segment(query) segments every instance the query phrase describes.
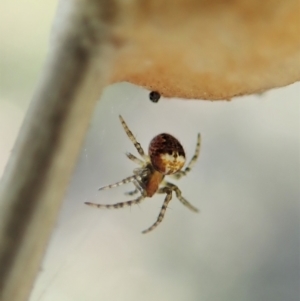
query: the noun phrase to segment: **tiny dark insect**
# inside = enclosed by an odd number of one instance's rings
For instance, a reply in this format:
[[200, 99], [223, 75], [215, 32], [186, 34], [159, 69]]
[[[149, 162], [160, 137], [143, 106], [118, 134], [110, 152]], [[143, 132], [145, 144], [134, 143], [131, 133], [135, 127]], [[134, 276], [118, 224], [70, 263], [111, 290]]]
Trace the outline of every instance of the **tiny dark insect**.
[[183, 197], [179, 188], [175, 185], [164, 180], [165, 176], [169, 176], [175, 179], [179, 179], [187, 174], [191, 169], [195, 163], [199, 155], [200, 149], [200, 134], [198, 134], [196, 147], [194, 155], [185, 169], [181, 170], [185, 163], [185, 153], [183, 148], [179, 141], [170, 134], [163, 133], [154, 137], [149, 144], [148, 155], [145, 154], [143, 149], [137, 141], [121, 116], [119, 116], [122, 125], [127, 135], [134, 145], [143, 160], [139, 159], [130, 153], [126, 153], [128, 158], [140, 166], [132, 172], [135, 174], [126, 178], [119, 182], [106, 186], [100, 188], [99, 190], [110, 189], [131, 182], [135, 185], [135, 190], [125, 193], [128, 195], [133, 195], [140, 192], [140, 196], [133, 200], [114, 204], [98, 204], [88, 202], [84, 203], [92, 207], [114, 209], [141, 203], [147, 197], [151, 197], [155, 194], [166, 194], [163, 205], [156, 221], [152, 226], [141, 233], [148, 233], [157, 227], [163, 219], [168, 205], [172, 198], [172, 193], [175, 192], [176, 196], [180, 202], [194, 212], [198, 212], [198, 209], [193, 206]]
[[155, 91], [151, 91], [149, 94], [149, 98], [152, 102], [157, 103], [159, 100], [161, 96], [159, 92]]

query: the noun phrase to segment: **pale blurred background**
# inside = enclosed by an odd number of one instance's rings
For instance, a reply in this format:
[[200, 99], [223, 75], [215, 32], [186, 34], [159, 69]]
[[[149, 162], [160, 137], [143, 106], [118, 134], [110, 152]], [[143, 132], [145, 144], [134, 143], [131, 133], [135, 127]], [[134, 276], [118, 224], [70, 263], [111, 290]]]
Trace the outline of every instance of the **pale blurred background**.
[[[148, 91], [125, 83], [108, 87], [99, 102], [65, 201], [46, 256], [30, 300], [35, 301], [134, 301], [138, 300], [183, 301], [294, 301], [299, 300], [300, 256], [300, 208], [299, 103], [300, 85], [296, 84], [261, 95], [236, 99], [231, 102], [185, 101], [161, 99], [156, 105], [148, 100]], [[16, 3], [2, 0], [0, 4], [1, 33], [0, 86], [0, 173], [2, 173], [36, 84], [47, 52], [49, 33], [56, 3], [51, 1], [30, 1]], [[161, 225], [151, 233], [142, 236], [141, 231], [149, 227], [156, 219], [164, 198], [160, 195], [146, 200], [139, 206], [116, 210], [99, 210], [85, 206], [84, 201], [112, 203], [130, 200], [123, 192], [133, 189], [131, 184], [108, 191], [96, 191], [101, 186], [116, 182], [131, 174], [136, 165], [125, 157], [125, 151], [136, 152], [123, 130], [118, 119], [120, 113], [145, 150], [153, 136], [162, 132], [168, 132], [179, 138], [186, 150], [188, 160], [193, 155], [197, 132], [202, 133], [202, 145], [200, 157], [192, 172], [185, 178], [177, 182], [185, 197], [202, 211], [198, 214], [191, 212], [174, 197]]]

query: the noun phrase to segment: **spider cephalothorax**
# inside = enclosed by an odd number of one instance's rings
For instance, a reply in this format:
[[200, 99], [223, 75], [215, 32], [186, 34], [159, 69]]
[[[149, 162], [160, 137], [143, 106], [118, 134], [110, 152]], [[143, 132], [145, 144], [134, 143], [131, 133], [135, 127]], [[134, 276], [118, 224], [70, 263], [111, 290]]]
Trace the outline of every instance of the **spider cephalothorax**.
[[191, 170], [199, 155], [200, 147], [200, 134], [198, 134], [195, 153], [185, 170], [181, 170], [185, 163], [185, 153], [183, 147], [176, 138], [169, 134], [163, 133], [156, 136], [152, 139], [149, 145], [148, 155], [145, 154], [140, 144], [139, 144], [121, 116], [119, 116], [120, 120], [125, 131], [128, 136], [133, 143], [143, 160], [139, 159], [130, 153], [126, 153], [127, 157], [141, 166], [133, 171], [134, 175], [124, 179], [122, 181], [106, 186], [100, 188], [99, 190], [113, 188], [131, 182], [135, 185], [136, 189], [126, 194], [133, 195], [140, 192], [140, 196], [133, 200], [128, 201], [111, 205], [107, 204], [98, 204], [86, 202], [87, 205], [99, 208], [121, 208], [125, 206], [130, 206], [134, 204], [138, 204], [147, 197], [151, 197], [155, 194], [166, 194], [164, 202], [156, 222], [149, 228], [141, 233], [146, 233], [156, 228], [163, 218], [169, 202], [171, 202], [173, 190], [179, 201], [196, 213], [199, 210], [189, 203], [186, 199], [182, 197], [180, 189], [175, 185], [164, 180], [165, 176], [169, 176], [174, 178], [179, 179]]

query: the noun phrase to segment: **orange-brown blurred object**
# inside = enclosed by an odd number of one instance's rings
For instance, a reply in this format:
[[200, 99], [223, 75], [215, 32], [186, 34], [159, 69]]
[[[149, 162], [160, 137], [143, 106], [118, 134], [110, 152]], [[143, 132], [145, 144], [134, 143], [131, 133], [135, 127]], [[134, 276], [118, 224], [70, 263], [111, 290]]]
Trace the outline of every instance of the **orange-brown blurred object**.
[[212, 100], [221, 99], [229, 99], [235, 96], [262, 92], [269, 89], [294, 83], [300, 79], [300, 4], [299, 0], [182, 0], [161, 0], [143, 1], [134, 0], [130, 1], [119, 1], [120, 23], [115, 32], [116, 42], [119, 46], [115, 63], [110, 82], [127, 81], [159, 92], [166, 97], [174, 97], [208, 99]]

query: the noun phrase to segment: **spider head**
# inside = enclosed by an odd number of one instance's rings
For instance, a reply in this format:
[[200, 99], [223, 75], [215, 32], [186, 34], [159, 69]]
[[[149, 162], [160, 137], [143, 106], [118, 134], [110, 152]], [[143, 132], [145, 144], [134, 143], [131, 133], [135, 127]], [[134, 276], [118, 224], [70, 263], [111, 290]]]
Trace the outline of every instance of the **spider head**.
[[151, 141], [149, 145], [149, 149], [148, 151], [152, 166], [156, 170], [164, 175], [168, 175], [173, 174], [181, 170], [185, 163], [185, 153], [183, 148], [179, 141], [174, 137], [169, 134], [163, 133], [154, 137]]

